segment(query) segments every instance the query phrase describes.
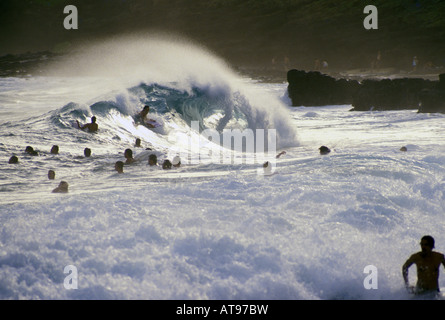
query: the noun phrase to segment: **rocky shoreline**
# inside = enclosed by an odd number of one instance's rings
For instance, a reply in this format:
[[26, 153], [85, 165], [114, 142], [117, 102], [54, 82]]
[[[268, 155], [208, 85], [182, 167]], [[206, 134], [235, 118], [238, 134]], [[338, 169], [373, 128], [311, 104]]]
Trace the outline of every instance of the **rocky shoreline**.
[[352, 104], [352, 111], [389, 110], [415, 109], [423, 113], [445, 113], [445, 73], [439, 74], [437, 81], [420, 77], [409, 77], [374, 79], [367, 79], [359, 80], [348, 78], [335, 78], [317, 71], [305, 71], [293, 69], [287, 72], [288, 94], [293, 106], [314, 106]]

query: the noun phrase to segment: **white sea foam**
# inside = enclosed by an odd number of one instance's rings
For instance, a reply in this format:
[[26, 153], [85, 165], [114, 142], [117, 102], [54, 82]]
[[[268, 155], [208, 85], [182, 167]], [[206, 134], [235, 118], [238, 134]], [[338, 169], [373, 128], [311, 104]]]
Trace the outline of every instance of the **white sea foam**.
[[[317, 108], [284, 108], [292, 126], [298, 128], [299, 146], [286, 148], [287, 153], [278, 159], [273, 174], [261, 175], [261, 166], [241, 164], [210, 164], [186, 165], [173, 170], [151, 169], [146, 162], [150, 150], [133, 149], [140, 161], [125, 167], [123, 176], [113, 172], [114, 161], [123, 158], [123, 150], [135, 135], [144, 136], [157, 146], [177, 144], [147, 129], [124, 125], [129, 119], [124, 109], [132, 105], [131, 96], [111, 94], [118, 109], [100, 115], [102, 132], [96, 135], [71, 130], [53, 121], [54, 106], [40, 109], [36, 117], [29, 118], [4, 98], [12, 96], [3, 89], [1, 97], [15, 121], [2, 125], [0, 151], [3, 164], [0, 169], [0, 298], [5, 299], [412, 299], [404, 290], [401, 267], [410, 254], [418, 250], [419, 237], [429, 233], [435, 237], [437, 251], [444, 251], [443, 227], [445, 200], [445, 157], [443, 125], [444, 116], [439, 114], [423, 115], [411, 111], [377, 112], [349, 112], [350, 106], [329, 106]], [[270, 94], [276, 99], [284, 101], [286, 85], [248, 83], [248, 90]], [[64, 267], [74, 265], [78, 271], [78, 289], [69, 290], [64, 287]], [[364, 267], [374, 265], [378, 271], [378, 290], [366, 290]], [[23, 156], [22, 150], [30, 142], [42, 152], [40, 157]], [[70, 183], [68, 195], [50, 193], [62, 179]], [[88, 116], [79, 107], [69, 105], [60, 112], [62, 119], [73, 110], [79, 118]], [[20, 163], [15, 166], [5, 164], [12, 151], [20, 153]], [[94, 145], [92, 158], [87, 159], [80, 156], [85, 145]], [[49, 147], [60, 139], [60, 156], [49, 155]], [[332, 148], [329, 155], [321, 156], [317, 150], [322, 144]], [[45, 174], [54, 166], [56, 170], [56, 181], [49, 181]], [[48, 93], [41, 91], [39, 100], [44, 101]], [[415, 270], [411, 270], [410, 281], [415, 283]], [[46, 130], [57, 133], [57, 137], [45, 135]], [[407, 146], [407, 152], [398, 151], [403, 146]], [[444, 277], [438, 282], [445, 287]]]

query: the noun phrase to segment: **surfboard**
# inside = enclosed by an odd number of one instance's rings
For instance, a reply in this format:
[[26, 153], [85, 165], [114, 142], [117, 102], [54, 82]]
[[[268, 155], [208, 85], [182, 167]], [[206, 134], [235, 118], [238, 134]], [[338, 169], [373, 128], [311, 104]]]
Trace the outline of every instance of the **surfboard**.
[[163, 125], [154, 120], [148, 120], [144, 122], [146, 123], [144, 124], [147, 124], [149, 128], [152, 126], [154, 127], [152, 128], [157, 128], [162, 126]]

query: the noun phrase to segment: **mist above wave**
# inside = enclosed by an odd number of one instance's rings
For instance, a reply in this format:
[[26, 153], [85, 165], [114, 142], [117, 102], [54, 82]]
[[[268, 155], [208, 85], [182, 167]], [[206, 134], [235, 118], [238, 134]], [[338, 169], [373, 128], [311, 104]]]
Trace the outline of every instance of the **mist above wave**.
[[[222, 107], [224, 113], [230, 116], [235, 109], [239, 110], [247, 117], [250, 129], [276, 129], [278, 143], [281, 147], [298, 145], [296, 130], [289, 122], [290, 118], [288, 111], [282, 102], [268, 92], [260, 91], [233, 71], [226, 62], [205, 48], [186, 39], [164, 34], [133, 34], [111, 37], [107, 40], [84, 44], [61, 60], [50, 65], [48, 71], [49, 75], [81, 78], [91, 82], [91, 96], [114, 99], [128, 90], [143, 85], [158, 85], [168, 88], [168, 94], [174, 91], [186, 93], [191, 98], [183, 102], [184, 106], [174, 106], [177, 110], [184, 107], [193, 108], [194, 98], [205, 99], [211, 111]], [[138, 111], [145, 103], [150, 103], [154, 98], [143, 93], [139, 103], [127, 105], [126, 110]], [[103, 90], [103, 80], [108, 84], [108, 96]], [[225, 129], [221, 123], [220, 130]], [[200, 96], [197, 92], [206, 94]], [[191, 101], [191, 105], [185, 105]]]

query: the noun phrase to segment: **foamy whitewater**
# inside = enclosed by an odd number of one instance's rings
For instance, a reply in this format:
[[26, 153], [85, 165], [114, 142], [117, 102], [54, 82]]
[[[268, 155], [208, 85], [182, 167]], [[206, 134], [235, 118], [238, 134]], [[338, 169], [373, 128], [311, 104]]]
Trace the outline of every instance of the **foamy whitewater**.
[[[404, 289], [401, 267], [410, 254], [419, 251], [419, 239], [427, 233], [435, 237], [437, 251], [445, 251], [444, 225], [445, 191], [444, 114], [419, 114], [412, 110], [379, 112], [349, 112], [351, 106], [291, 107], [284, 84], [266, 84], [239, 76], [210, 52], [189, 43], [158, 38], [141, 39], [125, 38], [91, 46], [50, 68], [44, 77], [0, 78], [0, 299], [414, 299]], [[234, 152], [234, 163], [218, 163], [211, 157], [224, 149], [200, 134], [205, 128], [221, 132], [225, 129], [276, 129], [276, 153], [285, 150], [286, 154], [275, 160], [275, 153], [259, 155]], [[146, 103], [152, 107], [149, 116], [164, 124], [157, 132], [137, 124], [133, 117]], [[160, 163], [181, 153], [183, 166], [169, 170], [148, 167], [147, 159], [154, 152]], [[124, 175], [114, 172], [114, 162], [122, 160], [125, 148], [131, 148], [137, 162], [124, 167]], [[378, 270], [378, 289], [366, 289], [364, 268], [371, 265]], [[94, 114], [97, 118], [99, 133], [91, 134], [75, 128], [74, 122], [87, 123]], [[65, 287], [65, 266], [75, 266], [78, 274], [77, 289]], [[62, 180], [69, 183], [69, 194], [51, 193]], [[273, 174], [264, 174], [263, 160], [275, 162]], [[28, 145], [39, 151], [39, 156], [26, 155], [24, 151]], [[317, 150], [322, 144], [332, 149], [330, 154], [323, 156]], [[416, 282], [416, 272], [414, 266], [410, 270], [410, 283]], [[50, 154], [51, 145], [59, 145], [59, 155]], [[48, 180], [47, 173], [51, 169], [56, 172], [56, 180]], [[7, 164], [13, 154], [19, 158], [19, 164]], [[82, 152], [88, 146], [93, 155], [86, 159]], [[191, 121], [199, 121], [199, 131], [192, 130]], [[141, 149], [134, 146], [135, 138], [143, 140]], [[445, 287], [443, 273], [439, 285]]]

